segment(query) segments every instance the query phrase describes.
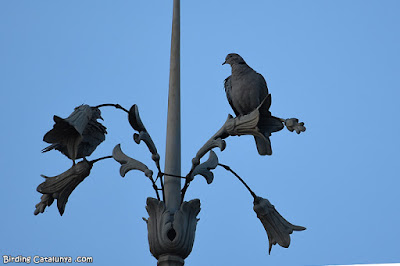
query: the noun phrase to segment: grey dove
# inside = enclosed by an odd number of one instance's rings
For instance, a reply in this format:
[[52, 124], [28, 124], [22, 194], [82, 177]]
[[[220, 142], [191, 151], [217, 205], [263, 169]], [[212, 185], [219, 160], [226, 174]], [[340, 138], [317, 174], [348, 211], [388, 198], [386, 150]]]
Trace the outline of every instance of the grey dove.
[[272, 155], [272, 150], [269, 138], [272, 132], [280, 131], [283, 127], [283, 123], [279, 118], [272, 116], [269, 110], [271, 103], [271, 96], [268, 92], [267, 84], [263, 76], [255, 71], [249, 66], [246, 63], [242, 57], [235, 53], [231, 53], [226, 56], [224, 64], [230, 64], [232, 72], [232, 75], [225, 79], [224, 85], [227, 98], [230, 105], [237, 116], [245, 115], [250, 113], [260, 106], [259, 110], [260, 114], [260, 118], [257, 126], [265, 137], [266, 141], [261, 138], [262, 137], [254, 136], [259, 155]]
[[43, 139], [45, 142], [53, 144], [41, 150], [43, 152], [47, 152], [54, 149], [59, 151], [66, 156], [75, 162], [75, 159], [83, 158], [91, 155], [98, 145], [105, 140], [106, 127], [97, 121], [97, 119], [102, 119], [100, 110], [95, 107], [91, 107], [87, 105], [82, 105], [74, 109], [76, 110], [67, 118], [63, 119], [57, 116], [54, 116], [54, 120], [55, 124], [52, 130], [46, 133]]

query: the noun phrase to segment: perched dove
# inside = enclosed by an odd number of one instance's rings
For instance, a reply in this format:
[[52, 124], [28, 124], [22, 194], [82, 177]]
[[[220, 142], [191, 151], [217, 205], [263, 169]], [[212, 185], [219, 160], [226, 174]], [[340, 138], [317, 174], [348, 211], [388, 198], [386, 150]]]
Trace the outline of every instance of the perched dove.
[[75, 162], [75, 159], [83, 158], [91, 155], [98, 145], [105, 140], [106, 128], [101, 123], [97, 122], [97, 119], [102, 119], [100, 110], [95, 107], [91, 107], [87, 105], [82, 105], [74, 109], [76, 110], [67, 118], [63, 119], [57, 116], [54, 116], [54, 120], [55, 124], [52, 130], [46, 133], [43, 139], [45, 142], [53, 144], [41, 150], [43, 152], [47, 152], [51, 150], [56, 149], [69, 158]]
[[232, 75], [225, 79], [224, 86], [228, 101], [236, 115], [239, 116], [249, 114], [262, 104], [263, 105], [259, 108], [260, 116], [258, 127], [263, 135], [265, 136], [265, 140], [260, 137], [254, 137], [259, 155], [271, 155], [272, 151], [269, 137], [272, 132], [280, 131], [283, 127], [283, 124], [281, 120], [271, 115], [269, 108], [271, 104], [271, 97], [268, 91], [267, 84], [263, 76], [255, 71], [249, 66], [246, 63], [240, 55], [233, 53], [227, 55], [224, 64], [228, 64], [231, 65], [232, 71]]

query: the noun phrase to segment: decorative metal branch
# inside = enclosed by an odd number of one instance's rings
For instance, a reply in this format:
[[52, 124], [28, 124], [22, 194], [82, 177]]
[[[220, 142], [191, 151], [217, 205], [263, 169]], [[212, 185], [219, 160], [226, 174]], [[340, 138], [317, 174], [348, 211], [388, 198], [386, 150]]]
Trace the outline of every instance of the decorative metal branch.
[[109, 106], [111, 106], [124, 111], [127, 113], [129, 113], [129, 111], [125, 109], [125, 108], [118, 104], [100, 104], [102, 105], [98, 105], [94, 108], [99, 108]]
[[160, 157], [157, 151], [157, 149], [150, 135], [146, 129], [140, 117], [138, 108], [136, 104], [133, 104], [128, 113], [128, 118], [129, 122], [133, 129], [139, 132], [140, 134], [134, 133], [133, 137], [134, 141], [138, 144], [143, 140], [148, 148], [151, 154], [152, 154], [151, 159], [155, 162], [158, 172], [156, 180], [160, 179], [162, 193], [164, 202], [165, 200], [164, 185], [162, 176], [163, 176], [160, 165]]
[[[194, 178], [194, 176], [198, 175], [202, 175], [206, 180], [207, 184], [211, 184], [213, 180], [214, 176], [212, 172], [210, 170], [214, 169], [217, 167], [218, 163], [218, 158], [214, 151], [210, 150], [209, 157], [209, 159], [205, 162], [201, 164], [197, 163], [185, 178], [185, 184], [182, 190], [181, 195], [181, 200], [183, 203], [184, 197], [184, 196], [190, 184], [190, 183]], [[221, 142], [221, 139], [217, 139], [220, 140], [220, 141], [210, 142], [210, 146], [215, 145], [219, 146], [219, 144], [226, 143], [223, 141]], [[191, 161], [197, 160], [197, 158], [195, 158]]]
[[[284, 122], [289, 131], [295, 130], [298, 134], [305, 131], [304, 123], [299, 123], [297, 118], [286, 119], [276, 118], [273, 123], [269, 125], [259, 125], [260, 115], [259, 109], [265, 104], [270, 104], [270, 95], [267, 96], [257, 109], [246, 115], [235, 117], [229, 114], [227, 119], [221, 128], [200, 148], [196, 155], [192, 160], [192, 167], [186, 177], [186, 181], [182, 190], [182, 203], [189, 184], [193, 180], [192, 175], [195, 169], [200, 163], [201, 158], [209, 151], [218, 146], [222, 152], [226, 147], [226, 142], [223, 140], [231, 136], [252, 135], [256, 137], [266, 145], [269, 145], [270, 141], [268, 137], [261, 133], [260, 127], [262, 127], [264, 132], [277, 132], [283, 128], [283, 124]], [[281, 126], [276, 124], [280, 120]]]
[[188, 178], [189, 181], [193, 180], [195, 175], [201, 175], [206, 179], [207, 183], [207, 184], [211, 184], [213, 180], [214, 176], [212, 172], [210, 170], [214, 169], [217, 167], [218, 163], [218, 158], [214, 151], [211, 150], [209, 153], [209, 157], [207, 161], [203, 163], [196, 166], [191, 174]]
[[152, 159], [155, 163], [158, 170], [159, 171], [161, 172], [160, 163], [159, 164], [160, 157], [157, 151], [157, 149], [153, 141], [142, 122], [140, 117], [138, 108], [136, 104], [134, 104], [129, 111], [128, 116], [129, 122], [133, 128], [134, 129], [140, 133], [138, 134], [135, 133], [133, 137], [135, 142], [138, 144], [143, 140], [148, 148], [152, 155]]
[[[151, 252], [156, 257], [167, 252], [156, 247], [165, 247], [165, 243], [157, 244], [157, 241], [178, 241], [167, 249], [181, 249], [182, 242], [188, 246], [188, 250], [181, 254], [184, 259], [190, 252], [193, 245], [194, 233], [197, 222], [196, 217], [200, 210], [200, 204], [199, 200], [184, 202], [185, 193], [196, 175], [202, 175], [208, 184], [213, 183], [214, 175], [212, 170], [219, 166], [231, 172], [247, 189], [254, 199], [253, 208], [264, 227], [268, 236], [270, 253], [272, 245], [278, 244], [286, 249], [290, 244], [290, 234], [294, 231], [301, 231], [306, 229], [305, 227], [294, 225], [285, 220], [268, 200], [256, 195], [241, 177], [228, 166], [218, 162], [218, 157], [212, 149], [219, 147], [222, 152], [226, 147], [225, 139], [231, 136], [251, 135], [256, 137], [266, 145], [270, 145], [269, 135], [264, 132], [275, 132], [281, 130], [285, 125], [288, 130], [299, 134], [305, 131], [304, 123], [295, 118], [285, 119], [272, 117], [271, 124], [260, 124], [260, 116], [259, 107], [249, 114], [236, 117], [229, 115], [222, 127], [201, 147], [192, 160], [192, 166], [188, 174], [184, 177], [161, 172], [159, 153], [140, 117], [138, 107], [134, 104], [129, 111], [118, 104], [104, 104], [93, 107], [83, 105], [76, 107], [74, 111], [68, 118], [64, 119], [54, 116], [55, 126], [45, 135], [44, 140], [53, 144], [43, 150], [45, 152], [54, 149], [58, 150], [74, 161], [73, 166], [65, 172], [57, 176], [51, 177], [42, 176], [47, 180], [38, 186], [37, 191], [43, 194], [40, 201], [36, 206], [35, 215], [41, 213], [56, 200], [59, 213], [63, 215], [68, 198], [74, 189], [89, 175], [94, 163], [104, 159], [112, 158], [121, 164], [120, 174], [123, 178], [130, 170], [138, 170], [144, 173], [152, 183], [157, 199], [148, 198], [147, 208], [150, 217], [147, 221], [149, 229], [149, 241], [152, 248]], [[111, 156], [105, 156], [88, 162], [85, 157], [90, 155], [105, 138], [106, 128], [96, 120], [101, 118], [99, 107], [111, 106], [124, 111], [128, 114], [128, 120], [133, 129], [138, 132], [133, 135], [134, 142], [138, 144], [142, 141], [146, 144], [158, 171], [156, 181], [153, 177], [153, 171], [141, 162], [130, 157], [123, 153], [119, 144], [115, 146]], [[181, 210], [172, 217], [165, 207], [164, 182], [163, 175], [186, 179], [181, 192]], [[180, 233], [180, 226], [194, 227], [191, 234], [176, 238]], [[209, 152], [209, 157], [205, 162], [200, 163], [201, 159]], [[159, 178], [161, 185], [161, 189], [155, 184]], [[162, 190], [163, 201], [160, 200], [159, 189]], [[75, 164], [76, 158], [83, 158], [83, 160]], [[159, 224], [169, 223], [170, 227]], [[159, 227], [161, 231], [157, 231]]]
[[[250, 113], [246, 115], [235, 117], [229, 114], [227, 119], [221, 128], [200, 148], [196, 155], [192, 160], [192, 167], [188, 175], [189, 176], [196, 166], [200, 163], [200, 159], [210, 150], [218, 146], [222, 151], [226, 148], [226, 143], [223, 139], [232, 136], [251, 135], [262, 138], [266, 144], [270, 140], [263, 134], [261, 132], [259, 127], [262, 126], [265, 132], [265, 127], [269, 127], [268, 132], [276, 132], [280, 130], [278, 125], [275, 124], [271, 125], [259, 125], [260, 114], [259, 109], [265, 103], [261, 103], [259, 107]], [[287, 128], [291, 132], [295, 130], [298, 134], [305, 131], [306, 129], [303, 122], [299, 123], [297, 118], [284, 119], [278, 118], [281, 122], [285, 124]]]
[[255, 199], [257, 196], [251, 189], [243, 179], [235, 172], [228, 166], [220, 163], [218, 163], [218, 166], [220, 166], [224, 168], [225, 170], [230, 171], [233, 175], [237, 177], [242, 184], [243, 184], [253, 197]]
[[110, 156], [106, 156], [90, 161], [93, 163], [95, 163], [102, 160], [112, 158], [114, 157], [111, 155]]
[[152, 183], [154, 189], [156, 193], [158, 200], [160, 200], [160, 199], [158, 191], [159, 190], [152, 176], [153, 175], [153, 171], [149, 169], [146, 165], [141, 162], [130, 157], [123, 153], [120, 147], [120, 143], [114, 147], [113, 152], [113, 158], [118, 162], [121, 164], [120, 170], [120, 174], [123, 178], [129, 170], [138, 170], [142, 171], [145, 175], [145, 176], [149, 178]]
[[[202, 174], [206, 179], [209, 185], [213, 179], [213, 175], [210, 169], [214, 169], [218, 165], [229, 171], [238, 178], [241, 183], [246, 187], [254, 199], [253, 208], [264, 227], [267, 233], [269, 241], [269, 254], [273, 245], [277, 243], [281, 246], [287, 248], [290, 244], [290, 234], [294, 231], [301, 231], [306, 229], [305, 227], [293, 225], [286, 220], [278, 213], [273, 205], [266, 199], [260, 197], [255, 194], [241, 177], [228, 166], [217, 162], [219, 161], [212, 149], [218, 147], [223, 151], [226, 147], [226, 142], [223, 140], [231, 136], [252, 135], [258, 138], [258, 141], [263, 141], [262, 145], [270, 145], [269, 135], [274, 132], [280, 131], [285, 125], [289, 131], [299, 133], [304, 132], [306, 129], [303, 122], [299, 123], [298, 118], [282, 119], [271, 116], [269, 123], [260, 124], [260, 113], [259, 109], [265, 104], [270, 106], [270, 95], [268, 95], [257, 109], [246, 115], [239, 116], [234, 118], [230, 114], [222, 127], [200, 148], [196, 155], [192, 160], [192, 165], [191, 169], [187, 175], [181, 196], [183, 202], [185, 194], [191, 182], [196, 174]], [[200, 164], [201, 158], [210, 150], [210, 157], [205, 163]]]
[[113, 152], [113, 158], [118, 162], [121, 164], [120, 170], [120, 174], [123, 178], [129, 170], [138, 170], [142, 171], [145, 175], [147, 177], [152, 179], [153, 171], [149, 169], [146, 165], [139, 161], [132, 158], [131, 158], [123, 153], [120, 147], [120, 143], [114, 147]]

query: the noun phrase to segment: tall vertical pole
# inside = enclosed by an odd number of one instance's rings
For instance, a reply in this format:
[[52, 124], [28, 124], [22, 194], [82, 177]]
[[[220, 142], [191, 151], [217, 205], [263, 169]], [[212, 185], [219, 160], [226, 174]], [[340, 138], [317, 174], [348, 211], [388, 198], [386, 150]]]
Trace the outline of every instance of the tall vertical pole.
[[[166, 143], [165, 168], [165, 173], [181, 176], [181, 128], [180, 105], [180, 0], [173, 0], [173, 14], [172, 29], [171, 44], [170, 67], [169, 89], [168, 102], [168, 109]], [[165, 203], [168, 210], [172, 213], [179, 209], [181, 201], [181, 180], [178, 178], [166, 175], [164, 184], [165, 194]]]
[[173, 0], [173, 14], [171, 44], [170, 71], [168, 102], [167, 129], [166, 143], [164, 191], [165, 201], [164, 203], [152, 198], [148, 198], [146, 208], [149, 214], [149, 218], [147, 221], [150, 251], [157, 260], [157, 266], [184, 266], [184, 260], [191, 252], [193, 247], [197, 222], [196, 216], [200, 211], [200, 201], [196, 199], [181, 203], [181, 179], [175, 176], [181, 176], [181, 130], [180, 107], [180, 0]]
[[184, 266], [184, 260], [188, 257], [192, 250], [194, 242], [196, 227], [198, 219], [196, 217], [200, 211], [200, 200], [196, 199], [181, 203], [181, 179], [175, 176], [181, 176], [181, 127], [180, 104], [180, 0], [173, 0], [173, 10], [170, 65], [170, 72], [168, 102], [166, 145], [165, 165], [164, 194], [165, 202], [161, 202], [153, 198], [148, 198], [146, 208], [149, 214], [149, 219], [147, 219], [149, 247], [152, 254], [157, 260], [157, 266]]

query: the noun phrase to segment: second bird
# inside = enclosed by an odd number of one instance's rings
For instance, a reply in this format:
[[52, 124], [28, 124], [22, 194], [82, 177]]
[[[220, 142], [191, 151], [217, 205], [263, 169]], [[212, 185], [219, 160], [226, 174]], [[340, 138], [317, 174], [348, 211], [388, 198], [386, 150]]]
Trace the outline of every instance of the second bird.
[[263, 135], [264, 135], [267, 142], [260, 137], [254, 137], [259, 155], [272, 155], [272, 150], [269, 138], [272, 132], [280, 131], [283, 127], [283, 123], [279, 118], [272, 116], [269, 110], [271, 103], [271, 96], [268, 92], [267, 84], [263, 76], [255, 71], [249, 66], [246, 63], [240, 55], [233, 53], [227, 55], [224, 64], [228, 64], [231, 65], [232, 75], [225, 79], [224, 85], [226, 94], [228, 101], [236, 115], [239, 116], [249, 114], [261, 105], [263, 105], [259, 108], [260, 116], [258, 127]]

